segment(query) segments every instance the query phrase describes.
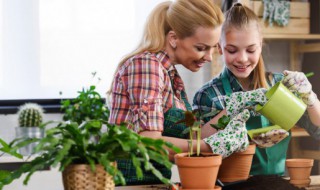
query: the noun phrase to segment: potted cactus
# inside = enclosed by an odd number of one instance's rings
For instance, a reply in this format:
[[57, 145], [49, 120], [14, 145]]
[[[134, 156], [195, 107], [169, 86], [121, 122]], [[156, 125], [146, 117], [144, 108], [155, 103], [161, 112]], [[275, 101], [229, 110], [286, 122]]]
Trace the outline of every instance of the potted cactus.
[[[22, 138], [27, 140], [32, 141], [36, 138], [42, 138], [44, 135], [44, 130], [41, 126], [43, 119], [43, 114], [44, 112], [41, 106], [35, 103], [26, 103], [19, 107], [18, 113], [17, 111], [19, 125], [16, 129], [16, 138]], [[20, 154], [27, 156], [27, 155], [31, 155], [33, 149], [36, 145], [36, 143], [31, 143], [27, 146], [19, 148]]]

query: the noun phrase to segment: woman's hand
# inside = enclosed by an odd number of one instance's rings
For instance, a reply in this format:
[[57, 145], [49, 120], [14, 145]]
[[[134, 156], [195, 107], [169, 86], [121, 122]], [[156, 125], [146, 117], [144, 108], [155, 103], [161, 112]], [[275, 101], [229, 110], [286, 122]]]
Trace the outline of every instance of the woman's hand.
[[308, 80], [304, 73], [300, 72], [292, 71], [288, 71], [286, 70], [283, 72], [285, 76], [282, 82], [289, 90], [293, 92], [298, 94], [301, 98], [305, 104], [306, 104], [310, 107], [311, 106], [316, 102], [317, 98], [317, 97], [313, 91], [312, 90], [312, 86], [310, 82]]
[[246, 121], [249, 119], [250, 115], [249, 110], [245, 109], [231, 120], [224, 130], [220, 130], [216, 133], [207, 138], [203, 139], [205, 143], [207, 143], [211, 148], [213, 153], [220, 154], [224, 157], [223, 158], [230, 156], [232, 153], [246, 150], [249, 144], [246, 127]]
[[255, 90], [244, 92], [235, 92], [228, 96], [225, 96], [226, 107], [227, 115], [232, 118], [234, 117], [245, 109], [250, 107], [254, 108], [253, 107], [258, 104], [264, 105], [267, 101], [267, 99], [265, 95], [266, 89], [262, 88], [260, 88]]

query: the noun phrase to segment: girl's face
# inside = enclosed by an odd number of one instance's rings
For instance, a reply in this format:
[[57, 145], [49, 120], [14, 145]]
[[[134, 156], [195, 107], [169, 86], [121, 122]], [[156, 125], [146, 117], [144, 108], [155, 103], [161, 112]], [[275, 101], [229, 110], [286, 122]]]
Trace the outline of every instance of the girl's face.
[[176, 38], [176, 47], [174, 51], [173, 62], [176, 64], [181, 64], [190, 71], [195, 72], [199, 70], [205, 63], [209, 62], [211, 63], [214, 50], [216, 48], [220, 38], [221, 31], [221, 27], [214, 28], [209, 28], [199, 27], [196, 31], [194, 35], [181, 39]]
[[220, 42], [220, 46], [219, 50], [222, 55], [223, 53], [223, 58], [227, 68], [233, 73], [238, 80], [246, 80], [257, 65], [261, 54], [262, 48], [262, 38], [258, 29], [256, 26], [251, 24], [246, 28], [242, 29], [230, 28], [222, 37]]

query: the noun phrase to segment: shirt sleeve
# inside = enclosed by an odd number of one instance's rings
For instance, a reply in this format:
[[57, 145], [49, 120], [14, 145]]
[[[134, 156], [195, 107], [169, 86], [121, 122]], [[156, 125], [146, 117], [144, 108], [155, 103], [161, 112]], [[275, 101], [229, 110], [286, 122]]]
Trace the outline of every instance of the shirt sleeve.
[[212, 118], [218, 114], [221, 110], [218, 110], [214, 102], [207, 92], [202, 90], [199, 90], [195, 95], [193, 101], [193, 110], [199, 110], [200, 114], [203, 116], [210, 113], [213, 113], [213, 115], [207, 117], [203, 117], [203, 120], [206, 124]]
[[300, 119], [297, 124], [299, 127], [303, 128], [307, 131], [309, 135], [313, 137], [314, 139], [319, 140], [320, 140], [320, 127], [318, 127], [312, 124], [312, 123], [306, 111], [303, 116]]
[[139, 132], [147, 130], [152, 131], [163, 131], [163, 120], [164, 120], [162, 104], [163, 99], [161, 91], [162, 91], [164, 83], [163, 82], [164, 74], [161, 65], [156, 58], [144, 56], [130, 60], [133, 62], [127, 67], [125, 75], [122, 76], [122, 80], [123, 80], [129, 95], [129, 100], [130, 104], [129, 108], [132, 116], [131, 120], [133, 127], [136, 132]]

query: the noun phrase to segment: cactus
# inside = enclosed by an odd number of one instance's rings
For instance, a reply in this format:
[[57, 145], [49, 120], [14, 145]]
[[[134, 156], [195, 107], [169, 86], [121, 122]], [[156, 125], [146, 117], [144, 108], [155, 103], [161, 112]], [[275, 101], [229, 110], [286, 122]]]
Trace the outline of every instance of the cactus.
[[22, 127], [33, 127], [40, 126], [41, 122], [42, 124], [43, 114], [43, 110], [41, 106], [35, 103], [27, 103], [21, 106], [20, 107], [18, 113], [19, 126]]

